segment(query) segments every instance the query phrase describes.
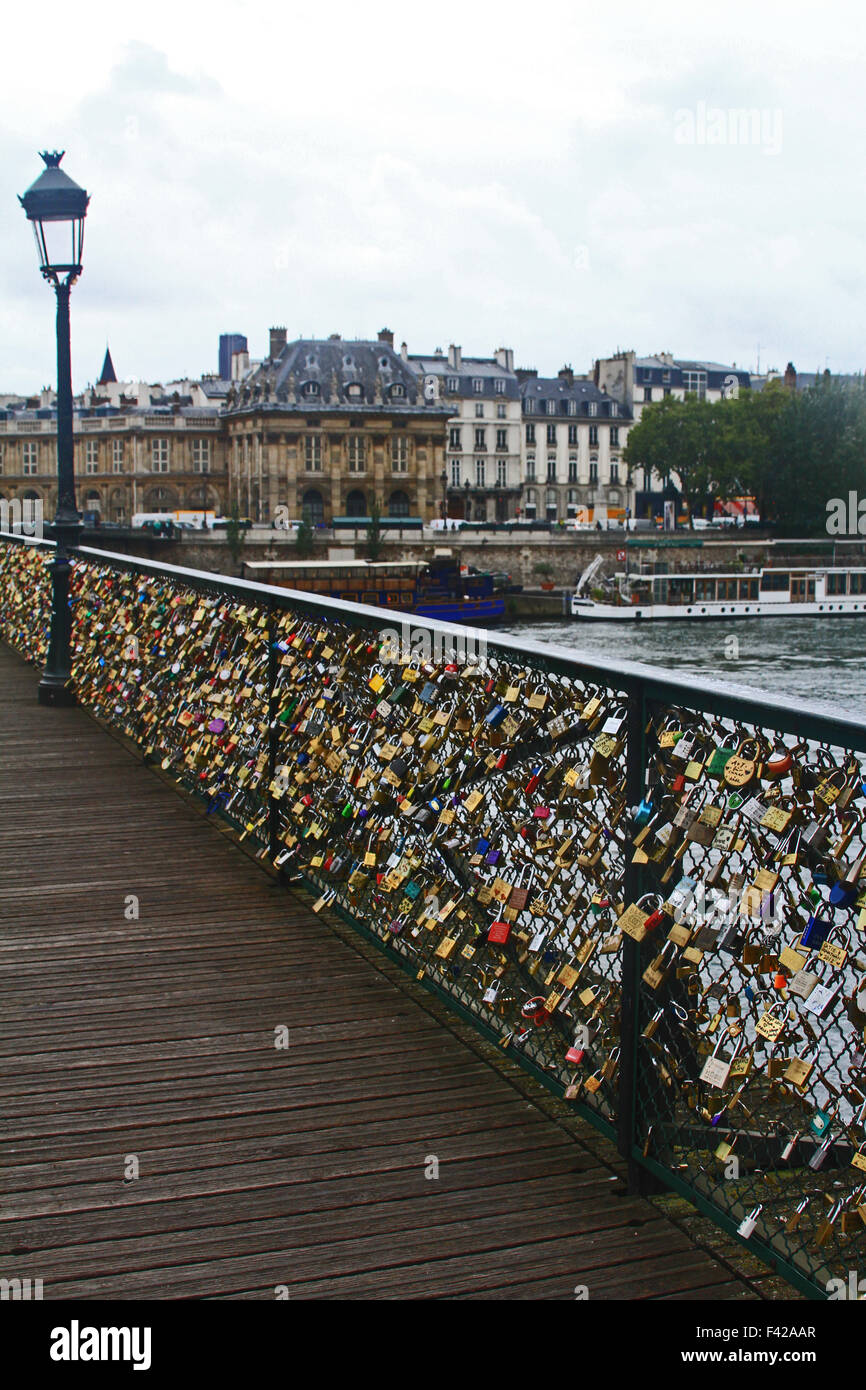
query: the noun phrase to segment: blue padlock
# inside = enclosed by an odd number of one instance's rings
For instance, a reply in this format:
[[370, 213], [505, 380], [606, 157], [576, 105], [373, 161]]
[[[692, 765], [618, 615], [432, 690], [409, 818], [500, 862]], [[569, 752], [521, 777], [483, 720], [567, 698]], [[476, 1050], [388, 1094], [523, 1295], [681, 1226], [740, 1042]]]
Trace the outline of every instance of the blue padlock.
[[801, 938], [801, 944], [817, 950], [824, 943], [832, 928], [832, 923], [811, 914]]

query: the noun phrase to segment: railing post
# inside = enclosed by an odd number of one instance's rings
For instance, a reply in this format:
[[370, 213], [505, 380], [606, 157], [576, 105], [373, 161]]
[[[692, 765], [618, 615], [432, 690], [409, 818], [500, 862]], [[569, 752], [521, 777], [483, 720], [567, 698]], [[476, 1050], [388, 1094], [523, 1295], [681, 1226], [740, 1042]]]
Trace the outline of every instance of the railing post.
[[273, 603], [269, 601], [267, 611], [267, 630], [268, 652], [267, 680], [268, 688], [268, 853], [272, 864], [277, 855], [279, 824], [279, 800], [274, 797], [270, 789], [276, 775], [279, 733], [276, 727], [277, 711], [276, 681], [278, 668], [276, 648], [276, 619]]
[[[638, 1028], [640, 995], [641, 945], [629, 936], [624, 936], [622, 954], [619, 1087], [618, 1092], [618, 1151], [627, 1160], [629, 1191], [640, 1191], [642, 1171], [631, 1155], [637, 1135], [637, 1106], [639, 1091], [639, 1039]], [[628, 700], [626, 756], [626, 802], [628, 807], [638, 805], [645, 795], [647, 704], [642, 680], [632, 688]], [[629, 860], [625, 867], [623, 889], [627, 906], [641, 895], [643, 870]]]

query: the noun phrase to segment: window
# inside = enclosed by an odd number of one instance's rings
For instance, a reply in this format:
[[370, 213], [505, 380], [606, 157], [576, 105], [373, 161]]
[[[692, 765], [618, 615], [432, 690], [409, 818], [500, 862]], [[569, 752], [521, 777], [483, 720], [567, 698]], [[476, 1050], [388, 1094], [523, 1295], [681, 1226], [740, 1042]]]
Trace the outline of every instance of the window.
[[23, 443], [22, 448], [22, 471], [24, 475], [35, 475], [38, 470], [38, 445], [33, 441]]
[[547, 414], [552, 415], [556, 413], [556, 404], [555, 400], [548, 400], [546, 403], [546, 408]]
[[619, 458], [612, 458], [610, 462], [610, 484], [619, 484]]
[[410, 505], [408, 495], [402, 491], [393, 491], [389, 499], [388, 506], [388, 514], [392, 517], [408, 517], [410, 513]]
[[568, 482], [578, 482], [578, 454], [569, 454], [568, 467]]
[[476, 403], [475, 408], [475, 418], [484, 418], [484, 403]]
[[556, 455], [547, 455], [547, 481], [555, 481], [556, 477]]
[[592, 446], [598, 446], [598, 426], [593, 425], [589, 427], [589, 444]]
[[567, 495], [567, 515], [570, 519], [576, 517], [578, 510], [577, 491], [574, 489], [569, 489]]
[[347, 397], [351, 399], [360, 399], [363, 394], [363, 389], [360, 383], [353, 382], [347, 385], [346, 391]]
[[591, 401], [588, 405], [588, 413], [590, 417], [595, 417], [597, 414], [597, 402]]
[[449, 376], [446, 380], [446, 388], [448, 392], [457, 393], [459, 390], [459, 378], [454, 376]]
[[485, 485], [485, 477], [486, 463], [484, 459], [478, 459], [475, 461], [476, 483], [476, 487], [483, 488]]
[[536, 441], [535, 434], [535, 427], [534, 423], [528, 423], [525, 428], [525, 443], [534, 445]]
[[663, 388], [663, 394], [664, 398], [669, 398], [671, 394], [671, 387], [667, 386]]
[[662, 379], [663, 383], [670, 383], [671, 377], [670, 370], [664, 370], [662, 375]]
[[356, 489], [349, 492], [346, 499], [346, 515], [352, 517], [363, 517], [367, 515], [367, 507], [365, 493]]
[[504, 378], [498, 378], [494, 378], [494, 392], [497, 394], [505, 394], [505, 382]]
[[547, 445], [555, 445], [557, 441], [557, 430], [555, 424], [548, 424], [546, 432]]
[[402, 383], [396, 382], [392, 384], [390, 391], [390, 396], [393, 398], [400, 398], [405, 396], [405, 387]]
[[408, 473], [409, 442], [408, 436], [401, 434], [392, 437], [391, 444], [391, 460], [392, 472], [399, 473]]
[[503, 428], [496, 429], [496, 446], [497, 450], [504, 451], [507, 449], [507, 431]]
[[558, 512], [558, 503], [557, 494], [555, 489], [549, 488], [546, 493], [546, 512], [548, 520], [556, 520]]
[[683, 371], [683, 386], [686, 394], [693, 393], [697, 395], [700, 400], [704, 400], [706, 396], [707, 378], [706, 371], [689, 369]]
[[501, 458], [497, 460], [497, 485], [503, 487], [507, 486], [507, 463], [505, 459]]
[[99, 452], [98, 441], [92, 440], [87, 440], [85, 448], [85, 474], [96, 474], [99, 470]]
[[573, 399], [569, 399], [567, 403], [567, 412], [571, 417], [577, 414], [577, 402]]
[[124, 439], [114, 439], [112, 445], [112, 468], [114, 473], [122, 473], [124, 469]]
[[305, 471], [322, 471], [322, 436], [317, 434], [309, 434], [305, 436], [304, 445]]
[[486, 429], [482, 427], [483, 428], [476, 428], [474, 433], [475, 439], [474, 447], [476, 451], [482, 450], [486, 450]]
[[348, 472], [353, 473], [361, 473], [365, 471], [365, 459], [364, 436], [359, 434], [349, 434], [347, 441], [347, 450]]
[[303, 384], [302, 391], [303, 396], [314, 397], [319, 395], [319, 384], [314, 381], [308, 381]]
[[526, 398], [524, 402], [524, 409], [527, 414], [536, 413], [536, 402], [534, 398]]
[[578, 442], [577, 425], [568, 425], [568, 442], [569, 446], [576, 446]]
[[169, 466], [169, 441], [165, 438], [154, 438], [151, 442], [151, 471], [155, 473], [168, 472]]
[[619, 443], [619, 426], [611, 426], [609, 431], [610, 435], [610, 445], [613, 447], [618, 447]]
[[506, 405], [502, 402], [498, 402], [496, 405], [496, 415], [498, 419], [506, 419]]
[[589, 470], [589, 479], [590, 483], [597, 483], [598, 479], [598, 462], [597, 457], [590, 457]]
[[472, 388], [474, 393], [479, 394], [483, 392], [484, 386], [483, 378], [472, 378]]
[[449, 430], [449, 449], [458, 451], [462, 449], [461, 429], [453, 426]]
[[612, 400], [609, 405], [609, 415], [612, 417], [616, 417], [618, 414], [618, 403]]
[[652, 386], [645, 386], [643, 389], [643, 398], [644, 402], [652, 402]]
[[535, 519], [537, 508], [536, 492], [531, 488], [527, 493], [525, 508], [526, 515], [528, 519]]
[[535, 481], [536, 471], [536, 458], [534, 453], [527, 455], [526, 461], [526, 473], [527, 481]]
[[312, 526], [317, 526], [322, 524], [324, 517], [323, 499], [321, 493], [315, 489], [310, 489], [303, 494], [302, 503], [302, 517]]
[[450, 460], [451, 482], [451, 486], [456, 488], [461, 486], [461, 460], [458, 458], [453, 458]]
[[210, 471], [210, 439], [194, 439], [192, 445], [192, 457], [193, 471], [199, 473], [206, 473]]

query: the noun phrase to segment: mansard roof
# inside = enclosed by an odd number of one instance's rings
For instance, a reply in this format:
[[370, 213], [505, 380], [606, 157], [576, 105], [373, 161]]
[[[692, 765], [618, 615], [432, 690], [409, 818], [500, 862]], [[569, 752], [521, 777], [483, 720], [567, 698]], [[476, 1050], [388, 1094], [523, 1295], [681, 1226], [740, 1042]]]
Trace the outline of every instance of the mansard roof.
[[285, 344], [276, 358], [266, 360], [245, 381], [235, 384], [227, 403], [228, 413], [246, 409], [298, 410], [303, 412], [337, 410], [398, 412], [402, 414], [447, 412], [447, 406], [426, 401], [416, 372], [386, 341], [346, 340], [334, 337], [326, 340], [299, 339]]

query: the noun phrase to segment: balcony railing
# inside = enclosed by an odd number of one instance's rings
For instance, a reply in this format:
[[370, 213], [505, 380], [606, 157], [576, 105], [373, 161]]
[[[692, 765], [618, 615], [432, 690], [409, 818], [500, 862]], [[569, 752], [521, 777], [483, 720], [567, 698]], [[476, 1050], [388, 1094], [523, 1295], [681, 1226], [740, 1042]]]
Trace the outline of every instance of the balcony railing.
[[[866, 1010], [864, 770], [866, 731], [861, 723], [751, 690], [675, 678], [641, 665], [583, 660], [560, 648], [437, 624], [387, 612], [93, 550], [81, 550], [73, 563], [74, 677], [81, 702], [235, 829], [260, 857], [310, 885], [318, 908], [328, 903], [617, 1142], [636, 1187], [647, 1172], [685, 1194], [813, 1297], [866, 1265]], [[6, 537], [0, 547], [0, 636], [35, 662], [45, 658], [51, 547]]]

